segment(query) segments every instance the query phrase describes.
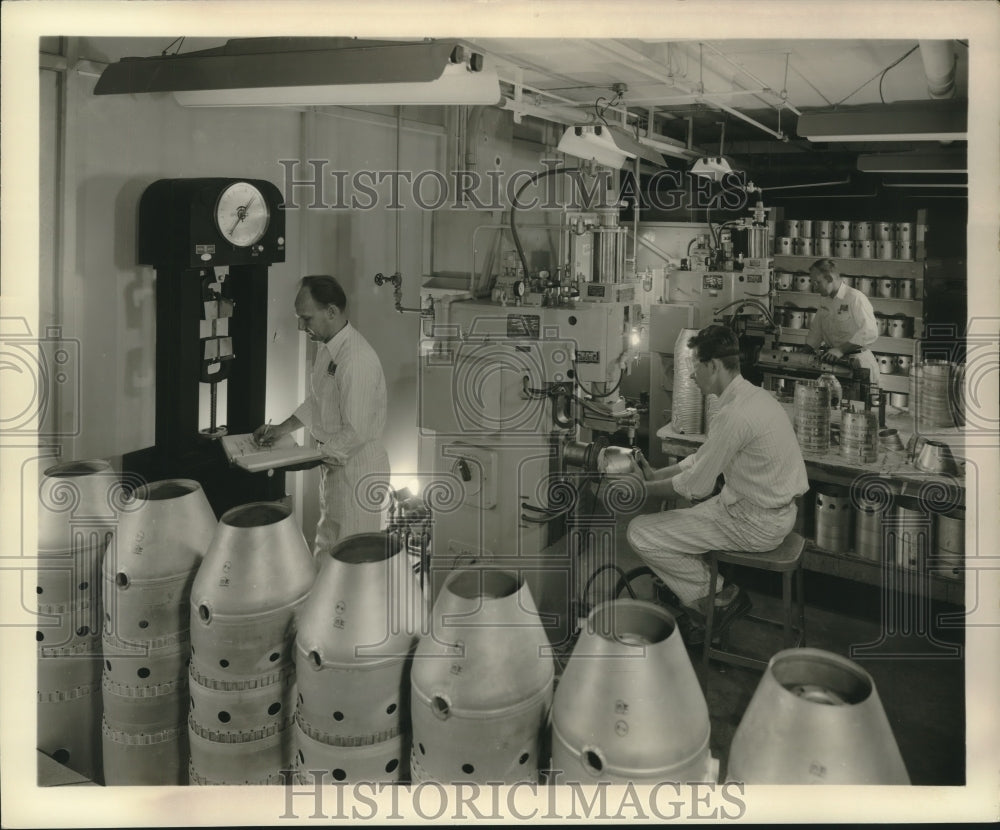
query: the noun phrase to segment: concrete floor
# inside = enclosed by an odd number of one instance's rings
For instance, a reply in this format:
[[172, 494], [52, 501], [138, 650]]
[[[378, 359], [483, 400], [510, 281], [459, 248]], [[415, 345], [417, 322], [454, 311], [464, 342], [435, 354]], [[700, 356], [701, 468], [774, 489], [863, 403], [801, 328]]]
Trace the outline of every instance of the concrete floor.
[[[853, 659], [872, 676], [913, 785], [958, 786], [965, 784], [965, 684], [964, 631], [959, 627], [941, 627], [939, 618], [943, 614], [959, 615], [962, 609], [945, 605], [916, 608], [911, 597], [882, 597], [880, 589], [809, 571], [805, 576], [806, 612], [806, 645]], [[707, 700], [712, 724], [711, 753], [720, 760], [720, 774], [724, 776], [733, 735], [759, 682], [761, 673], [712, 661], [709, 666]], [[780, 576], [736, 568], [730, 570], [730, 578], [749, 592], [754, 604], [753, 614], [780, 620]], [[740, 619], [731, 627], [730, 638], [732, 648], [764, 660], [783, 647], [780, 629]], [[617, 573], [606, 571], [595, 578], [587, 597], [591, 604], [613, 595]], [[626, 571], [641, 564], [627, 544], [622, 527], [615, 540], [615, 563]], [[699, 679], [705, 687], [700, 647], [687, 649]]]

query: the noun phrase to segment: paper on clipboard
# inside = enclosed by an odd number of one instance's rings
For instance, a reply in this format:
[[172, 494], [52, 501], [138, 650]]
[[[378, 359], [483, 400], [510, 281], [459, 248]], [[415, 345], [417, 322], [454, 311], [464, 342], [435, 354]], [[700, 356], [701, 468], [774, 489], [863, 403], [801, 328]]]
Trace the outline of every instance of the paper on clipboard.
[[289, 435], [283, 436], [268, 447], [262, 447], [255, 443], [252, 433], [223, 436], [221, 440], [223, 448], [230, 462], [251, 472], [255, 472], [309, 463], [323, 460], [324, 456], [317, 447], [302, 447]]

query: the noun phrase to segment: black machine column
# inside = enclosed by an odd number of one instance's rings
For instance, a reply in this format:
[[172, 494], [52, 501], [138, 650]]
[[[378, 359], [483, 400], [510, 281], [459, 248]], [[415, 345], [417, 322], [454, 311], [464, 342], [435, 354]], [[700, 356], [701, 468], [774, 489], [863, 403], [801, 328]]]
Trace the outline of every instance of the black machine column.
[[[252, 473], [230, 465], [218, 439], [225, 434], [248, 433], [264, 422], [266, 381], [268, 266], [284, 260], [284, 213], [279, 190], [268, 181], [213, 178], [160, 180], [147, 187], [140, 201], [138, 260], [156, 267], [156, 368], [155, 445], [124, 456], [124, 469], [150, 480], [177, 477], [198, 479], [217, 515], [234, 506], [257, 500], [271, 500], [284, 497], [284, 472]], [[226, 424], [216, 424], [218, 392], [225, 383]], [[203, 385], [211, 389], [211, 411], [206, 422], [201, 403]]]

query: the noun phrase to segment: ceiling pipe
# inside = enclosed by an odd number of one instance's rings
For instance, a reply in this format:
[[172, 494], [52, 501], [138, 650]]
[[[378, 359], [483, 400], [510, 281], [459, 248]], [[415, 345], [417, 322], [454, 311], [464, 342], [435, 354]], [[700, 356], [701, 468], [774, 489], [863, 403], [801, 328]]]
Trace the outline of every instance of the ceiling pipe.
[[928, 85], [928, 90], [931, 98], [952, 98], [955, 94], [955, 81], [957, 61], [953, 40], [918, 40], [919, 49]]

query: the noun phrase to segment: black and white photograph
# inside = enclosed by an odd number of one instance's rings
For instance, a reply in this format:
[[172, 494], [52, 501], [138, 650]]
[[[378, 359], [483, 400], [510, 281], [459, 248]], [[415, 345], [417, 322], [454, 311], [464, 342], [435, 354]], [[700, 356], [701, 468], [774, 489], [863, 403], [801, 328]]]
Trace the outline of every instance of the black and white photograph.
[[3, 4], [0, 326], [0, 823], [5, 828], [516, 823], [998, 822], [1000, 583], [996, 516], [1000, 463], [1000, 6], [984, 0], [697, 0], [428, 2], [27, 0]]

